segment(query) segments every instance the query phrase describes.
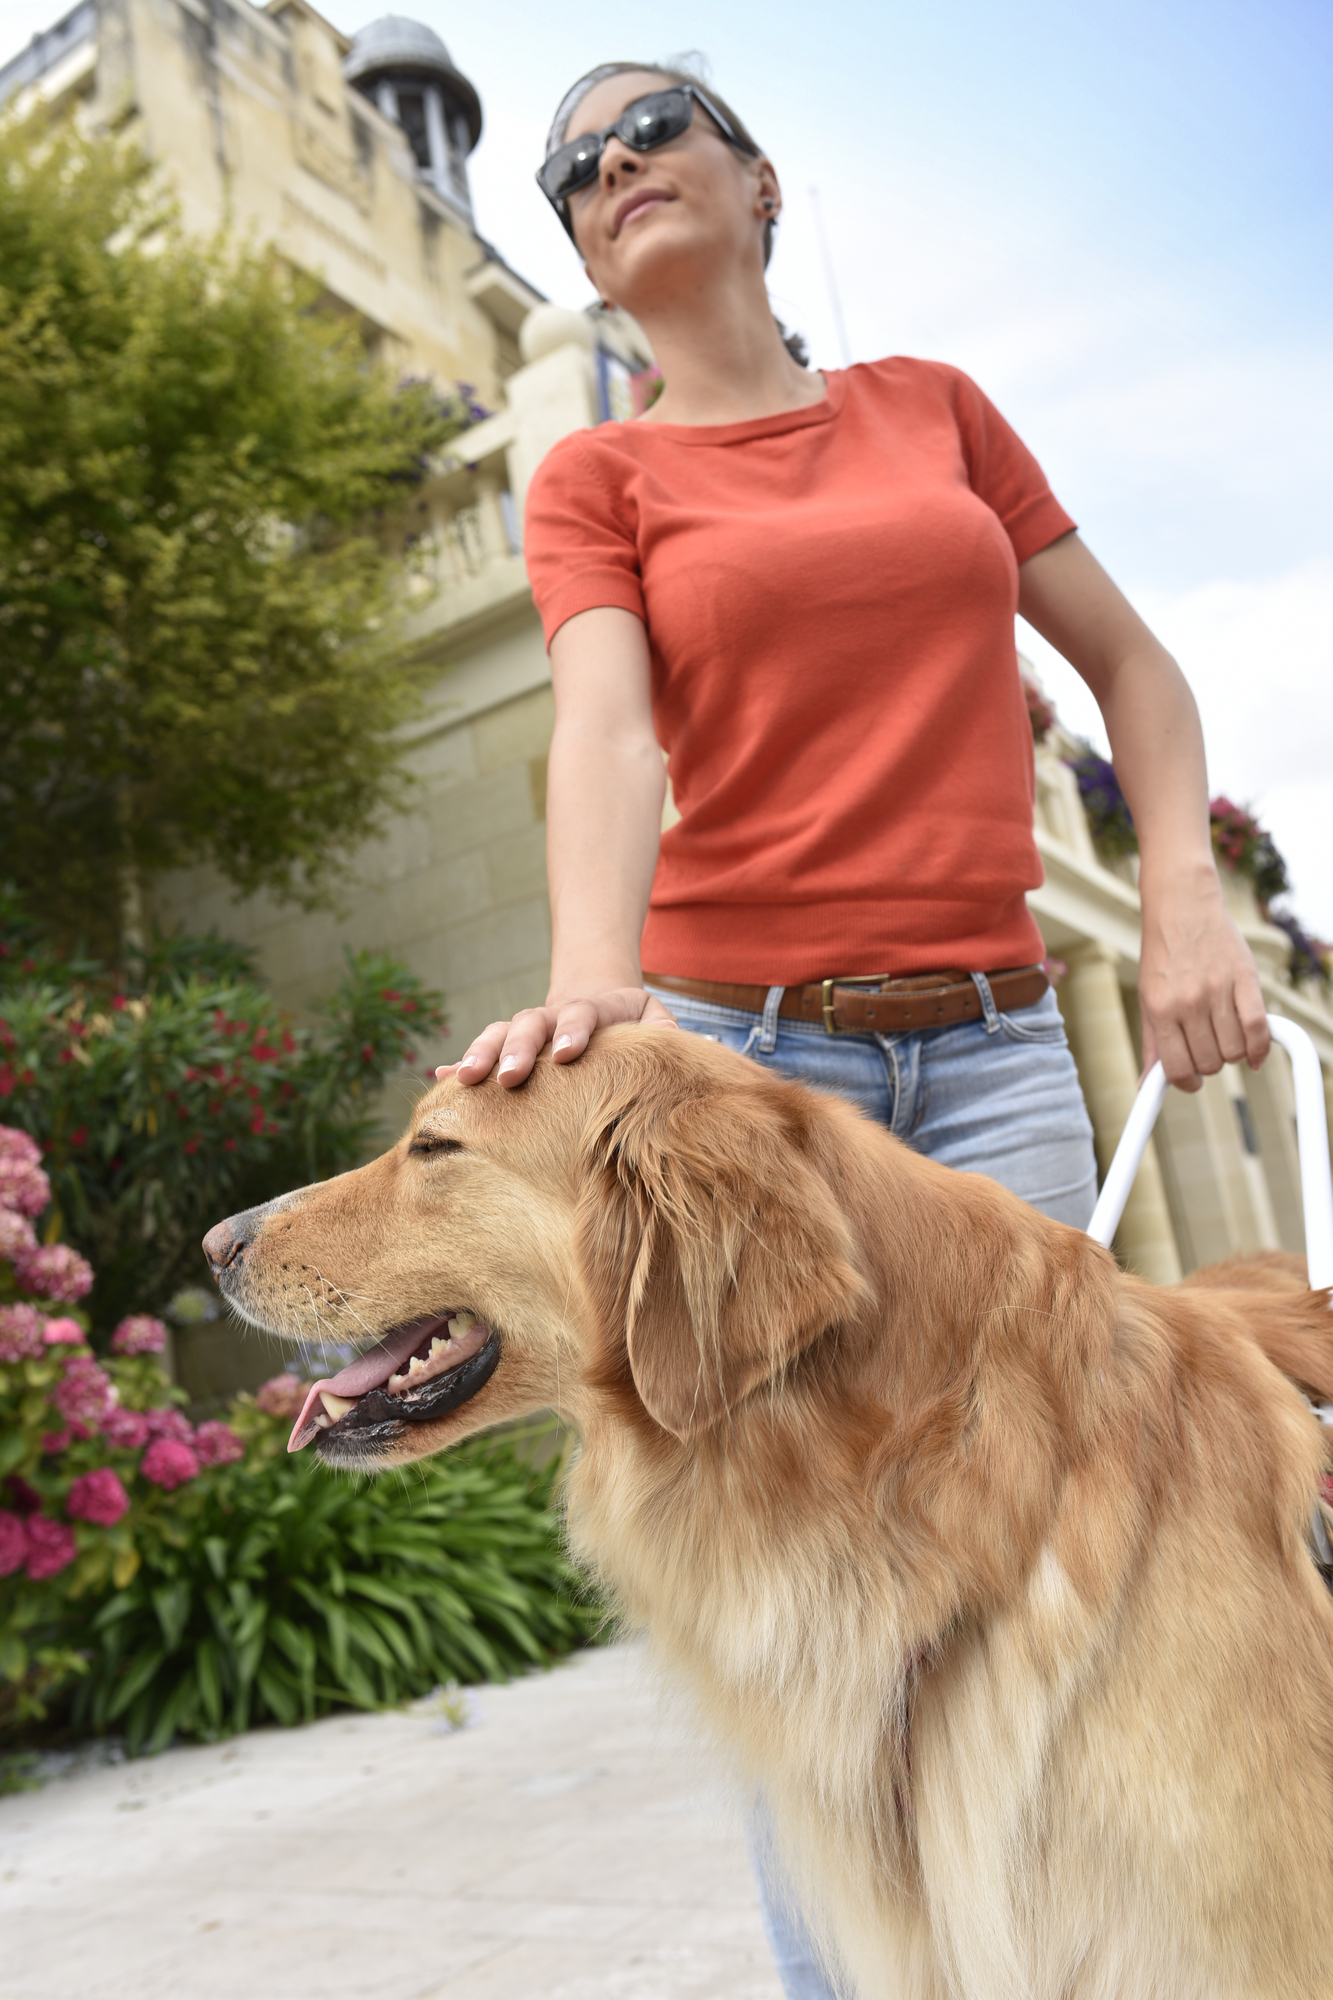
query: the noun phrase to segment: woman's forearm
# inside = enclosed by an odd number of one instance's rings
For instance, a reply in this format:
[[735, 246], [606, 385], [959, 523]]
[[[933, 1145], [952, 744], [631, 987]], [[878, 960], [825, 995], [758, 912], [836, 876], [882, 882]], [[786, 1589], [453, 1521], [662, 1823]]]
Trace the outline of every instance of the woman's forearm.
[[1141, 892], [1146, 904], [1177, 887], [1183, 890], [1214, 881], [1215, 869], [1209, 826], [1208, 791], [1203, 735], [1194, 698], [1181, 672], [1165, 649], [1150, 639], [1121, 658], [1099, 695], [1118, 777], [1133, 816], [1139, 844]]
[[605, 989], [640, 986], [639, 943], [657, 858], [665, 787], [664, 765], [657, 741], [640, 733], [608, 733], [591, 720], [557, 724], [548, 763], [547, 854], [553, 929], [552, 970], [548, 1006]]

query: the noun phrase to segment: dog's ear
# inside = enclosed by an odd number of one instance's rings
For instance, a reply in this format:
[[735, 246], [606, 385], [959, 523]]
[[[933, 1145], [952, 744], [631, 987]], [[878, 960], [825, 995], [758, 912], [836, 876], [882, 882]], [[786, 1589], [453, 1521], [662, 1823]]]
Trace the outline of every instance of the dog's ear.
[[810, 1163], [807, 1126], [818, 1114], [785, 1086], [764, 1082], [655, 1110], [641, 1101], [622, 1106], [599, 1134], [581, 1208], [580, 1245], [584, 1273], [610, 1347], [626, 1358], [637, 1394], [655, 1421], [683, 1441], [722, 1420], [752, 1389], [779, 1376], [803, 1347], [847, 1315], [864, 1296], [849, 1225], [827, 1182]]

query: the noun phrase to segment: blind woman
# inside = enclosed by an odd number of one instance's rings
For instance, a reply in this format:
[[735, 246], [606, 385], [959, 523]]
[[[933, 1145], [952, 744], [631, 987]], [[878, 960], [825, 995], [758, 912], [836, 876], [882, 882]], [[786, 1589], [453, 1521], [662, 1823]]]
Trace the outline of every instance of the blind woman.
[[[793, 1077], [845, 1093], [914, 1148], [960, 1170], [986, 1172], [1059, 1221], [1085, 1227], [1096, 1196], [1091, 1131], [1025, 893], [1043, 880], [1033, 833], [1032, 739], [1014, 651], [1018, 611], [1073, 664], [1097, 698], [1140, 841], [1142, 1056], [1187, 1090], [1229, 1061], [1262, 1062], [1269, 1043], [1256, 967], [1225, 907], [1212, 853], [1202, 729], [1184, 676], [1082, 542], [1030, 452], [973, 381], [945, 363], [897, 357], [820, 374], [807, 369], [772, 316], [763, 278], [783, 203], [776, 169], [725, 100], [685, 72], [617, 62], [589, 72], [561, 102], [538, 179], [602, 299], [633, 314], [651, 341], [665, 387], [645, 416], [562, 439], [540, 468], [528, 495], [526, 556], [550, 652], [556, 716], [546, 794], [554, 960], [546, 1004], [489, 1026], [445, 1074], [519, 1087], [548, 1043], [555, 1063], [578, 1060], [599, 1025], [676, 1020]], [[761, 1854], [770, 1928], [787, 1992], [807, 1999], [830, 1991]], [[663, 836], [664, 751], [679, 818]]]

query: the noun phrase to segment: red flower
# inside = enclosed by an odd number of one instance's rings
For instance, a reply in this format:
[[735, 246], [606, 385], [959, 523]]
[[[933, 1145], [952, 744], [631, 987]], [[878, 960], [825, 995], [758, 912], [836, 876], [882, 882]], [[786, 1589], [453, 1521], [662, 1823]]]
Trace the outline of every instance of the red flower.
[[80, 1346], [85, 1344], [86, 1336], [82, 1327], [77, 1320], [67, 1316], [47, 1320], [41, 1332], [45, 1346], [69, 1345]]
[[59, 1431], [45, 1432], [41, 1438], [41, 1450], [43, 1454], [50, 1455], [58, 1454], [66, 1448], [73, 1438], [73, 1431], [69, 1426]]
[[202, 1466], [220, 1466], [238, 1462], [245, 1457], [245, 1444], [241, 1437], [225, 1423], [219, 1420], [210, 1420], [200, 1425], [195, 1433], [194, 1448]]
[[130, 1505], [129, 1496], [117, 1474], [109, 1467], [101, 1467], [82, 1475], [73, 1482], [66, 1500], [66, 1512], [71, 1518], [84, 1520], [99, 1526], [113, 1527], [122, 1517]]
[[82, 1422], [92, 1426], [99, 1426], [115, 1404], [115, 1391], [109, 1376], [88, 1356], [76, 1355], [67, 1363], [61, 1380], [54, 1388], [51, 1399], [66, 1422]]
[[27, 1544], [26, 1565], [28, 1575], [33, 1581], [42, 1580], [58, 1573], [74, 1560], [77, 1550], [72, 1529], [39, 1513], [29, 1517], [25, 1524]]
[[68, 1245], [56, 1243], [21, 1252], [14, 1259], [16, 1277], [24, 1289], [40, 1296], [71, 1303], [86, 1295], [93, 1283], [92, 1267]]
[[126, 1317], [119, 1322], [112, 1335], [111, 1348], [114, 1353], [127, 1355], [154, 1354], [163, 1352], [166, 1346], [168, 1329], [161, 1320], [145, 1313]]
[[112, 1447], [140, 1450], [149, 1442], [153, 1432], [144, 1413], [117, 1407], [111, 1410], [103, 1420], [101, 1426], [102, 1435]]
[[88, 1127], [80, 1125], [69, 1134], [69, 1143], [72, 1148], [79, 1149], [86, 1145], [88, 1137]]
[[6, 1510], [0, 1512], [0, 1577], [11, 1575], [23, 1566], [27, 1552], [27, 1535], [24, 1521], [19, 1515]]
[[123, 1011], [127, 1005], [127, 998], [123, 995], [113, 995], [109, 1003], [114, 1011]]
[[199, 1150], [200, 1142], [200, 1136], [196, 1134], [186, 1141], [183, 1149], [188, 1155], [192, 1155]]
[[177, 1409], [167, 1406], [158, 1406], [144, 1413], [151, 1435], [155, 1437], [165, 1437], [188, 1443], [193, 1441], [194, 1431], [187, 1418]]
[[229, 1151], [233, 1151], [237, 1150], [238, 1142], [235, 1137], [227, 1137], [223, 1142], [224, 1148]]
[[144, 1478], [166, 1490], [172, 1490], [198, 1476], [201, 1468], [199, 1458], [190, 1446], [174, 1438], [159, 1437], [149, 1445], [140, 1462], [140, 1472]]
[[251, 1119], [249, 1128], [252, 1134], [258, 1135], [263, 1133], [265, 1125], [265, 1115], [262, 1107], [256, 1107]]

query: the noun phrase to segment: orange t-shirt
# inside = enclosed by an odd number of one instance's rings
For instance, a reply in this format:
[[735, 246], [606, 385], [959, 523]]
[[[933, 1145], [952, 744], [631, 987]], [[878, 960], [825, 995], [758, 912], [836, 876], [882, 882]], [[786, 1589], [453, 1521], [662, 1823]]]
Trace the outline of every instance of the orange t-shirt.
[[716, 427], [614, 422], [561, 439], [537, 471], [527, 501], [526, 563], [548, 640], [566, 619], [590, 607], [621, 606], [645, 620], [651, 654], [653, 714], [681, 819], [664, 834], [642, 941], [643, 965], [676, 976], [790, 986], [823, 976], [1005, 967], [1039, 960], [1044, 949], [1024, 894], [1044, 879], [1033, 835], [1033, 744], [1014, 651], [1019, 564], [1074, 527], [1025, 446], [968, 376], [944, 364], [897, 357], [829, 374], [825, 400], [772, 418]]

